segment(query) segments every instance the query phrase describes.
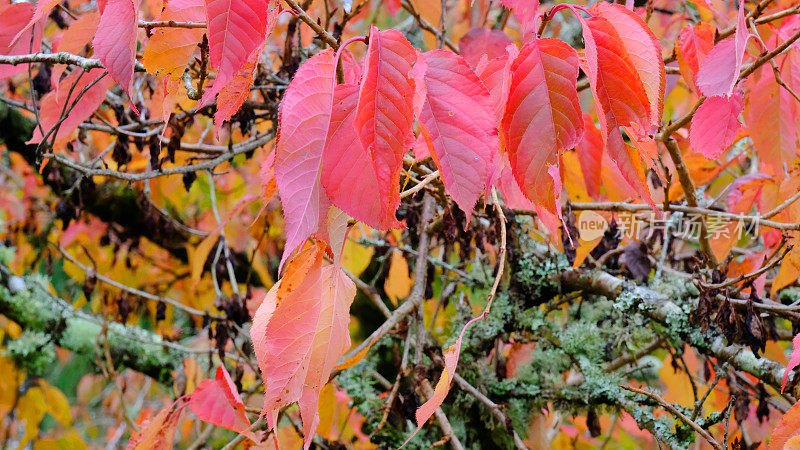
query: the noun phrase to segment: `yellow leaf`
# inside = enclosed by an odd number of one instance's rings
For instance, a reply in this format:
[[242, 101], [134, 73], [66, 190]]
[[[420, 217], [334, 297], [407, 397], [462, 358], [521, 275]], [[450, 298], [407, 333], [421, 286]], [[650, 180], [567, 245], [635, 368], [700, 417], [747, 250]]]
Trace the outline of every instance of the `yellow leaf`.
[[387, 295], [392, 301], [395, 306], [397, 305], [399, 300], [408, 296], [413, 285], [413, 281], [409, 274], [408, 265], [405, 259], [399, 251], [394, 251], [391, 258], [389, 272], [384, 283], [384, 289]]
[[[174, 79], [179, 78], [190, 60], [204, 32], [202, 28], [159, 27], [154, 31], [144, 50], [142, 63], [149, 73], [157, 75], [169, 75]], [[201, 22], [205, 20], [204, 13], [202, 5], [186, 7], [179, 2], [169, 2], [158, 20], [173, 20], [177, 22]], [[174, 7], [173, 3], [181, 6]]]
[[36, 386], [29, 389], [19, 401], [17, 405], [17, 413], [20, 421], [23, 422], [24, 433], [19, 442], [19, 448], [24, 448], [32, 439], [38, 435], [39, 429], [39, 424], [44, 416], [48, 411], [44, 393], [40, 387]]
[[333, 383], [329, 383], [321, 390], [319, 398], [319, 425], [316, 432], [321, 436], [329, 440], [332, 438], [331, 433], [334, 422], [336, 408], [336, 397]]
[[72, 417], [68, 400], [64, 394], [57, 388], [48, 384], [47, 382], [42, 380], [40, 384], [46, 403], [48, 409], [48, 413], [58, 422], [63, 425], [69, 425], [72, 421]]
[[352, 228], [344, 245], [344, 249], [342, 259], [342, 265], [358, 277], [367, 268], [373, 256], [374, 252], [373, 248], [360, 245], [357, 241], [363, 236], [360, 225]]

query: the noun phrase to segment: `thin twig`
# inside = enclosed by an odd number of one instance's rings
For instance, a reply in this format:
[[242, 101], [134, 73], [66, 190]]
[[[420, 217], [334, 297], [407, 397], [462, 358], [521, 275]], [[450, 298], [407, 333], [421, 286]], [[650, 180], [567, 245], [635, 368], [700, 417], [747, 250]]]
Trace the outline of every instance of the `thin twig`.
[[704, 438], [712, 447], [718, 450], [722, 450], [722, 446], [705, 430], [692, 420], [684, 415], [683, 413], [670, 403], [657, 394], [629, 386], [619, 386], [623, 389], [643, 395], [651, 398], [661, 405], [662, 407], [688, 425]]

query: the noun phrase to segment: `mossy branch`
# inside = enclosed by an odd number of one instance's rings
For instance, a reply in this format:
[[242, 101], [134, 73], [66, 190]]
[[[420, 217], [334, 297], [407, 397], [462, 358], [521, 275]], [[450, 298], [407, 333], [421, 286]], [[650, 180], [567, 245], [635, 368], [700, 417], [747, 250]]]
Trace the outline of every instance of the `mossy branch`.
[[110, 320], [104, 333], [103, 319], [84, 311], [75, 309], [72, 305], [48, 292], [45, 278], [38, 275], [14, 276], [6, 266], [0, 264], [0, 313], [15, 322], [28, 332], [44, 333], [53, 344], [76, 353], [88, 356], [90, 360], [103, 360], [96, 357], [102, 343], [107, 337], [109, 352], [115, 367], [126, 367], [150, 376], [162, 383], [169, 384], [173, 378], [172, 372], [180, 367], [181, 362], [187, 355], [179, 349], [171, 346], [158, 335], [138, 327], [124, 325]]

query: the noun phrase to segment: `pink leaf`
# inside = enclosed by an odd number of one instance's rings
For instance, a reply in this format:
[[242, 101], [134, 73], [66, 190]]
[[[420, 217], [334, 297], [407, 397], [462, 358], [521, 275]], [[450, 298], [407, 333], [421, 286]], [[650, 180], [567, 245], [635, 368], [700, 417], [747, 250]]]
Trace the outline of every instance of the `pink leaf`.
[[[576, 87], [576, 82], [579, 69], [577, 52], [563, 42], [555, 39], [537, 39], [525, 45], [512, 65], [511, 85], [505, 112], [501, 124], [505, 145], [515, 177], [524, 195], [535, 204], [558, 216], [560, 207], [554, 203], [554, 186], [552, 178], [548, 173], [548, 167], [557, 163], [559, 154], [579, 144], [583, 133], [583, 122]], [[550, 229], [551, 233], [556, 234], [557, 229]]]
[[737, 81], [745, 53], [747, 40], [749, 35], [745, 21], [744, 2], [740, 2], [740, 7], [738, 12], [736, 29], [734, 37], [717, 43], [707, 55], [700, 67], [697, 77], [697, 85], [704, 96], [730, 95]]
[[136, 52], [138, 28], [138, 10], [142, 0], [109, 0], [102, 13], [92, 45], [94, 50], [94, 54], [103, 64], [111, 77], [122, 86], [131, 100], [131, 107], [138, 113], [133, 104], [132, 86]]
[[334, 53], [332, 49], [328, 49], [307, 60], [298, 70], [285, 93], [280, 106], [278, 135], [275, 158], [275, 176], [284, 212], [286, 240], [281, 266], [292, 252], [320, 227], [330, 203], [320, 183], [320, 168], [333, 105], [333, 91], [336, 83]]
[[477, 67], [479, 62], [484, 55], [490, 60], [501, 57], [506, 56], [506, 47], [514, 42], [501, 30], [492, 30], [484, 28], [471, 28], [459, 41], [459, 50], [462, 57], [473, 67]]
[[[14, 36], [11, 41], [12, 45], [17, 43], [20, 39], [25, 31], [29, 30], [36, 22], [49, 16], [50, 12], [55, 5], [59, 3], [59, 0], [40, 0], [36, 3], [36, 7], [32, 15], [26, 24]], [[26, 46], [30, 44], [29, 39], [30, 34], [28, 33], [28, 38], [26, 43], [26, 39], [22, 39], [22, 43]], [[40, 26], [44, 26], [44, 21], [38, 25]], [[34, 52], [38, 50], [35, 47]], [[7, 54], [1, 52], [0, 54]]]
[[789, 92], [776, 82], [772, 68], [767, 65], [762, 69], [760, 77], [751, 89], [748, 112], [746, 120], [748, 130], [761, 163], [760, 171], [773, 175], [783, 174], [785, 164], [790, 162], [797, 157], [797, 117], [795, 113], [796, 101]]
[[304, 448], [308, 449], [319, 423], [318, 407], [320, 392], [327, 383], [330, 375], [338, 359], [345, 354], [351, 344], [348, 326], [350, 321], [349, 310], [356, 293], [356, 288], [353, 282], [339, 267], [333, 265], [322, 268], [322, 289], [319, 307], [319, 317], [316, 323], [315, 333], [311, 348], [309, 349], [308, 372], [299, 403], [305, 439]]
[[218, 366], [215, 380], [203, 380], [192, 393], [189, 402], [189, 407], [200, 420], [237, 432], [249, 438], [255, 442], [259, 442], [258, 438], [250, 429], [251, 425], [246, 413], [244, 405], [228, 373], [223, 366]]
[[403, 155], [413, 142], [412, 126], [413, 116], [414, 83], [410, 75], [412, 65], [416, 60], [416, 53], [406, 38], [396, 30], [388, 30], [381, 32], [373, 26], [370, 32], [369, 41], [354, 123], [361, 143], [370, 156], [377, 177], [380, 198], [387, 202], [389, 210], [395, 211], [399, 203], [399, 178]]
[[442, 175], [445, 189], [469, 218], [480, 195], [491, 180], [494, 170], [494, 155], [497, 150], [497, 131], [491, 97], [489, 92], [464, 59], [449, 50], [431, 50], [423, 55], [428, 66], [424, 77], [427, 94], [419, 119], [425, 135], [434, 151], [432, 155]]
[[434, 151], [433, 155], [441, 174], [446, 189], [469, 219], [478, 198], [490, 181], [493, 173], [498, 142], [494, 110], [489, 92], [464, 59], [449, 50], [433, 50], [423, 54], [428, 67], [424, 77], [427, 94], [419, 119]]
[[317, 406], [321, 389], [326, 384], [336, 362], [346, 351], [350, 344], [348, 327], [349, 321], [349, 307], [355, 295], [355, 285], [336, 265], [321, 267], [322, 246], [312, 246], [297, 255], [287, 267], [286, 274], [268, 293], [255, 315], [250, 333], [265, 384], [265, 401], [262, 413], [270, 417], [270, 426], [275, 427], [274, 418], [278, 409], [293, 402], [299, 402], [304, 431], [306, 437], [305, 448], [308, 448], [318, 424]]
[[631, 62], [642, 82], [650, 107], [650, 121], [651, 129], [645, 131], [652, 131], [660, 125], [663, 108], [663, 102], [665, 87], [665, 69], [662, 57], [662, 51], [660, 43], [652, 31], [639, 15], [621, 5], [604, 2], [593, 3], [591, 10], [607, 20], [614, 28], [619, 36], [621, 42], [630, 58]]
[[619, 130], [620, 126], [632, 127], [641, 132], [647, 130], [650, 119], [650, 104], [638, 74], [616, 31], [606, 19], [598, 17], [587, 19], [580, 19], [583, 27], [586, 61], [585, 70], [588, 76], [601, 125], [601, 132], [607, 153], [631, 188], [656, 210], [644, 181], [644, 174], [636, 167], [641, 165], [641, 159], [636, 155], [632, 155]]
[[410, 441], [427, 421], [431, 417], [444, 401], [449, 391], [450, 385], [454, 377], [458, 362], [462, 340], [467, 329], [475, 322], [485, 317], [485, 312], [466, 323], [460, 333], [458, 338], [454, 344], [444, 349], [443, 354], [445, 367], [435, 388], [432, 396], [422, 405], [418, 409], [416, 413], [416, 419], [418, 427], [410, 437], [405, 441], [404, 445]]
[[[61, 81], [59, 90], [49, 92], [42, 98], [40, 106], [40, 123], [46, 134], [57, 124], [60, 119], [62, 111], [69, 111], [66, 118], [61, 124], [56, 136], [57, 140], [63, 139], [69, 136], [84, 120], [88, 119], [106, 98], [106, 92], [114, 82], [108, 76], [104, 77], [85, 92], [75, 106], [70, 110], [71, 105], [75, 102], [78, 93], [104, 75], [104, 69], [93, 69], [81, 76], [82, 70], [74, 70]], [[36, 143], [41, 142], [43, 135], [37, 126], [29, 143]], [[69, 99], [69, 105], [65, 105], [68, 91], [75, 84], [73, 94]], [[60, 99], [58, 92], [61, 92]]]
[[332, 113], [323, 157], [321, 182], [331, 202], [353, 217], [376, 229], [396, 228], [401, 226], [395, 216], [396, 207], [392, 207], [389, 199], [380, 197], [377, 174], [370, 156], [359, 140], [354, 127], [355, 112], [359, 91], [358, 84], [342, 84], [335, 87]]
[[519, 20], [522, 30], [521, 30], [525, 41], [536, 37], [537, 15], [539, 7], [539, 0], [501, 0], [504, 6], [512, 11]]
[[783, 376], [781, 388], [781, 393], [783, 393], [788, 377], [792, 370], [800, 364], [800, 333], [794, 337], [793, 342], [793, 349], [791, 354]]
[[[80, 54], [83, 49], [91, 43], [92, 39], [96, 33], [99, 20], [99, 14], [92, 12], [81, 16], [78, 20], [72, 23], [63, 33], [57, 43], [54, 41], [53, 52], [66, 52], [76, 54]], [[53, 89], [58, 90], [60, 80], [63, 73], [67, 66], [66, 64], [54, 64], [50, 78]]]
[[385, 4], [388, 10], [392, 17], [395, 17], [397, 13], [400, 9], [402, 5], [402, 4], [401, 0], [386, 0], [384, 4]]
[[511, 77], [511, 67], [519, 52], [518, 48], [513, 43], [506, 48], [506, 53], [500, 57], [490, 60], [484, 60], [474, 69], [489, 91], [491, 96], [498, 122], [503, 117], [509, 92]]
[[274, 26], [279, 12], [277, 2], [272, 0], [205, 0], [209, 48], [209, 64], [218, 71], [213, 86], [206, 90], [200, 104], [206, 104], [230, 82], [235, 78], [251, 56], [262, 44]]
[[739, 116], [744, 109], [744, 97], [741, 91], [737, 91], [729, 97], [721, 97], [717, 96], [706, 99], [693, 116], [690, 131], [690, 142], [692, 149], [703, 154], [707, 158], [712, 160], [719, 158], [728, 147], [733, 144], [737, 132], [740, 127]]
[[[43, 27], [44, 23], [39, 23], [32, 32], [25, 24], [33, 21], [34, 11], [34, 5], [30, 3], [14, 3], [0, 6], [0, 43], [0, 55], [21, 55], [39, 51], [41, 47]], [[17, 65], [0, 65], [0, 79], [27, 72], [28, 68], [27, 63]], [[19, 39], [14, 40], [16, 35], [20, 35]]]

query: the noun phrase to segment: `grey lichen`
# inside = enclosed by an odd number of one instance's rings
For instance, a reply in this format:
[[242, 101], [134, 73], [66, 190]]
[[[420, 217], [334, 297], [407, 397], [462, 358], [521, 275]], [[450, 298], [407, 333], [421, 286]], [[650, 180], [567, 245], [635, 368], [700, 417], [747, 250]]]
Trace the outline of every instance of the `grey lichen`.
[[57, 361], [57, 356], [55, 350], [55, 346], [48, 335], [44, 332], [25, 330], [18, 338], [11, 340], [7, 343], [4, 355], [11, 358], [15, 362], [17, 366], [25, 369], [29, 375], [39, 377], [46, 375], [52, 368]]

